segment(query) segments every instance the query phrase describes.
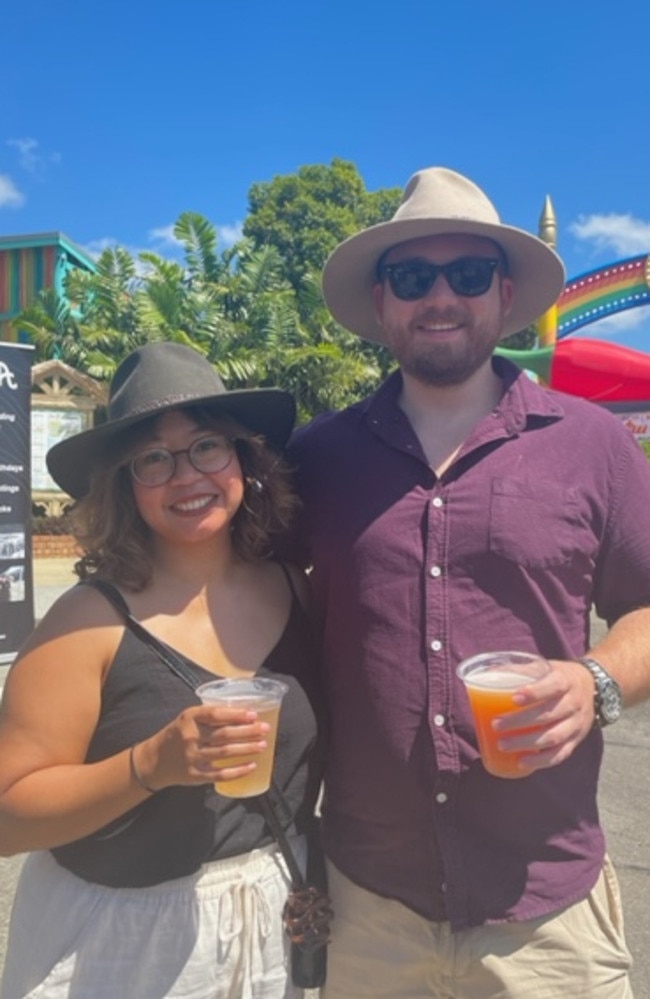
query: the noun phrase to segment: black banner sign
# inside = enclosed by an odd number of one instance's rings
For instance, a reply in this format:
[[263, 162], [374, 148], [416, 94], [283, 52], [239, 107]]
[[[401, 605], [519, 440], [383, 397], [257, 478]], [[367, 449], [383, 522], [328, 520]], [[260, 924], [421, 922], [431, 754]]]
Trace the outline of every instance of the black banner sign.
[[0, 663], [9, 663], [13, 660], [20, 646], [34, 627], [34, 611], [31, 543], [30, 407], [32, 347], [0, 342]]

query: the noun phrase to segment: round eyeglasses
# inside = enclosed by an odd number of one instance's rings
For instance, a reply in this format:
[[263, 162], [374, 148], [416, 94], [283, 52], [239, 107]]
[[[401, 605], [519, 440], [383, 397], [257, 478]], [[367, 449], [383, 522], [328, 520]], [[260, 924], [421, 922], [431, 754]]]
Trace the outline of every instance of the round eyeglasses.
[[178, 456], [186, 455], [193, 468], [202, 473], [217, 473], [228, 467], [235, 452], [235, 441], [220, 434], [210, 434], [195, 440], [189, 448], [174, 451], [161, 447], [147, 448], [137, 453], [130, 461], [129, 468], [132, 476], [140, 484], [147, 487], [160, 486], [170, 481], [175, 474]]

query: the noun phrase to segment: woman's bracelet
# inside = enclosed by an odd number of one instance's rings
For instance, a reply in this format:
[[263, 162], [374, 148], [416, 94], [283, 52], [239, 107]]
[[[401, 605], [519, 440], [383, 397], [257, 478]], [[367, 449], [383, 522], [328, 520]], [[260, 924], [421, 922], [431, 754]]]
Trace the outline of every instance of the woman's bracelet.
[[135, 781], [145, 790], [150, 794], [154, 794], [158, 791], [147, 785], [141, 776], [137, 768], [134, 757], [134, 753], [137, 743], [131, 746], [129, 753], [129, 761], [130, 771]]

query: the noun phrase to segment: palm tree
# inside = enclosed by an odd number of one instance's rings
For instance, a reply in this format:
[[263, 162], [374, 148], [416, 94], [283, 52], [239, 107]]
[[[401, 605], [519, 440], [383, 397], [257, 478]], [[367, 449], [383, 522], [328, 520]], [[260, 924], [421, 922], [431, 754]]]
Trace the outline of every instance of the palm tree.
[[35, 347], [36, 362], [55, 359], [61, 360], [78, 370], [101, 379], [111, 367], [109, 343], [105, 335], [92, 330], [81, 323], [66, 299], [60, 297], [54, 289], [43, 289], [33, 304], [21, 312], [14, 322], [15, 327], [28, 335]]
[[201, 351], [215, 366], [229, 388], [277, 385], [295, 393], [302, 421], [324, 409], [338, 408], [375, 388], [388, 363], [382, 351], [345, 331], [332, 320], [322, 298], [319, 279], [307, 268], [297, 286], [288, 278], [286, 262], [275, 244], [255, 244], [246, 237], [229, 249], [217, 253], [217, 230], [206, 218], [188, 211], [178, 218], [173, 231], [183, 250], [182, 261], [170, 260], [151, 252], [141, 252], [137, 261], [123, 248], [106, 249], [98, 258], [96, 274], [72, 271], [65, 284], [70, 305], [49, 292], [20, 317], [20, 324], [37, 346], [39, 358], [58, 357], [82, 371], [100, 378], [110, 377], [121, 360], [136, 347], [150, 340], [167, 340], [185, 343]]

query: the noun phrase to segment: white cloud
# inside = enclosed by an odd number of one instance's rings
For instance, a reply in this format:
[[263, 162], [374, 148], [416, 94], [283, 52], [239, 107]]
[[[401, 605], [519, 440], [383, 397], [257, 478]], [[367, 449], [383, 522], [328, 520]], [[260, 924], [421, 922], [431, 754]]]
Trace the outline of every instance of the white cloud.
[[7, 145], [11, 146], [17, 149], [19, 153], [19, 164], [30, 173], [35, 173], [40, 161], [40, 157], [36, 152], [39, 143], [34, 139], [28, 138], [7, 139]]
[[[218, 245], [219, 250], [230, 247], [243, 238], [243, 221], [238, 221], [231, 225], [225, 224], [217, 227]], [[161, 243], [172, 252], [182, 247], [182, 243], [174, 235], [174, 224], [149, 229], [148, 238], [152, 241]]]
[[645, 221], [628, 214], [596, 214], [578, 217], [577, 221], [569, 225], [570, 232], [580, 240], [591, 243], [596, 252], [613, 250], [619, 258], [650, 252], [650, 221]]
[[[579, 216], [569, 227], [570, 232], [579, 240], [589, 245], [594, 257], [605, 254], [614, 256], [618, 260], [650, 253], [650, 222], [628, 214], [609, 213]], [[642, 333], [644, 326], [647, 331], [650, 315], [650, 306], [642, 306], [620, 311], [588, 325], [581, 330], [581, 334], [601, 338], [614, 338], [618, 335]]]
[[25, 171], [38, 178], [44, 177], [50, 164], [59, 164], [62, 156], [58, 153], [49, 154], [41, 152], [39, 143], [36, 139], [29, 137], [13, 138], [6, 140], [6, 144], [16, 149], [19, 155], [19, 164]]
[[[101, 237], [90, 241], [82, 247], [93, 259], [97, 259], [104, 250], [120, 248], [124, 249], [133, 258], [138, 274], [147, 272], [150, 268], [150, 264], [143, 264], [139, 259], [140, 252], [156, 253], [164, 259], [174, 260], [175, 253], [182, 245], [174, 236], [173, 232], [174, 226], [170, 225], [157, 227], [148, 231], [147, 236], [148, 240], [163, 245], [154, 247], [143, 247], [128, 245], [113, 237]], [[169, 252], [161, 252], [165, 250]]]
[[164, 244], [175, 248], [182, 245], [178, 239], [174, 236], [174, 224], [171, 224], [159, 227], [149, 230], [148, 237], [151, 241], [160, 242]]
[[[174, 235], [174, 224], [157, 226], [149, 230], [147, 234], [148, 241], [157, 245], [148, 248], [148, 252], [155, 252], [167, 260], [179, 262], [182, 255], [182, 244]], [[150, 270], [150, 266], [139, 261], [139, 254], [143, 252], [143, 248], [126, 245], [113, 237], [101, 237], [85, 243], [82, 247], [91, 258], [97, 259], [104, 250], [122, 247], [131, 255], [135, 262], [138, 275], [142, 275]], [[227, 225], [217, 228], [219, 248], [229, 247], [242, 238], [243, 232], [243, 222], [239, 221], [232, 225]], [[1, 204], [1, 187], [0, 189], [0, 206]]]
[[110, 237], [103, 237], [91, 241], [83, 245], [82, 247], [88, 255], [94, 259], [97, 259], [105, 249], [112, 249], [118, 246], [118, 241]]
[[0, 174], [0, 208], [6, 207], [15, 208], [19, 207], [24, 203], [25, 199], [24, 195], [20, 192], [10, 177], [4, 174]]
[[133, 247], [125, 245], [113, 237], [101, 237], [84, 244], [82, 247], [85, 251], [93, 260], [97, 260], [104, 250], [120, 248], [124, 249], [133, 259], [135, 266], [136, 275], [141, 276], [149, 270], [149, 265], [145, 264], [139, 260], [139, 254], [144, 250], [140, 247]]
[[243, 238], [243, 221], [238, 221], [233, 225], [225, 225], [217, 227], [218, 237], [218, 242], [226, 247], [230, 247]]

